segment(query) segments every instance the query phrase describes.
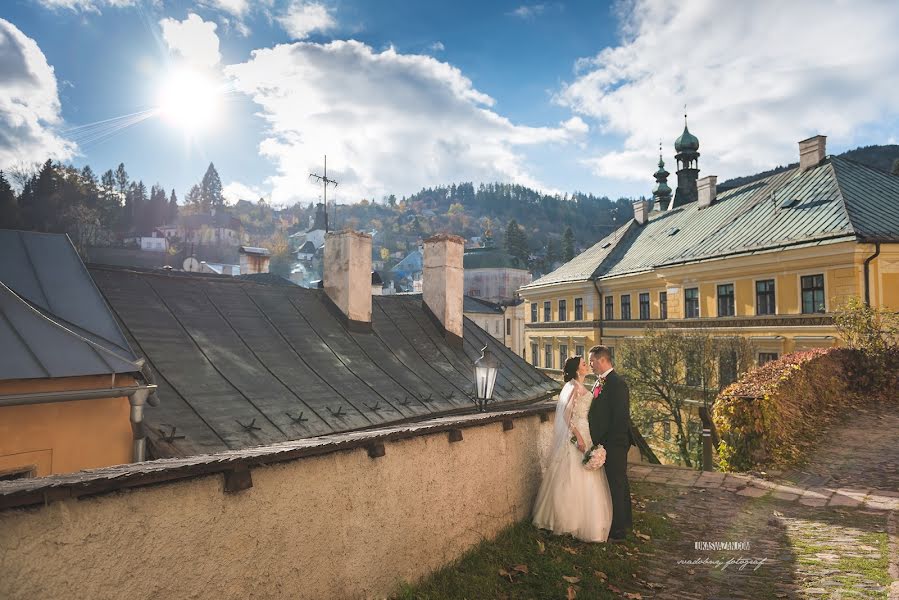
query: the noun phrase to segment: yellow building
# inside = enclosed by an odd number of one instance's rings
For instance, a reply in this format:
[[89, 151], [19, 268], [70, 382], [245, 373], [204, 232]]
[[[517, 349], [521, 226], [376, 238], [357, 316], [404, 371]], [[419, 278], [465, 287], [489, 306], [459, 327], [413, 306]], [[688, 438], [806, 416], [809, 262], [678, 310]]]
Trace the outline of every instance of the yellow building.
[[600, 342], [613, 348], [623, 338], [641, 335], [647, 328], [706, 329], [725, 335], [742, 334], [754, 343], [759, 363], [796, 350], [833, 345], [838, 342], [832, 314], [848, 297], [857, 296], [875, 306], [899, 311], [899, 177], [842, 158], [826, 156], [824, 135], [800, 142], [800, 166], [731, 189], [717, 186], [715, 176], [698, 179], [699, 141], [686, 129], [675, 143], [679, 186], [673, 199], [661, 156], [652, 200], [634, 202], [634, 219], [558, 269], [520, 289], [528, 306], [525, 339], [528, 360], [537, 367], [559, 371], [564, 358]]
[[142, 460], [145, 446], [146, 430], [143, 424], [143, 410], [156, 386], [146, 385], [141, 372], [143, 363], [137, 359], [67, 236], [0, 230], [0, 251], [4, 259], [0, 267], [0, 449], [0, 481], [69, 472]]

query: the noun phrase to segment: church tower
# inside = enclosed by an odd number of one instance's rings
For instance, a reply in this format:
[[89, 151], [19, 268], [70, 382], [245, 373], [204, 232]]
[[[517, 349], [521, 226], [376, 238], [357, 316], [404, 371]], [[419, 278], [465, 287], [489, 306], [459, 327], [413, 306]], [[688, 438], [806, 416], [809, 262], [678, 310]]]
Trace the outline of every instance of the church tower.
[[677, 187], [674, 198], [670, 208], [682, 206], [688, 203], [697, 201], [698, 197], [697, 184], [699, 170], [698, 166], [699, 150], [699, 139], [690, 133], [686, 121], [687, 117], [685, 113], [685, 127], [683, 133], [675, 141], [675, 146], [677, 166]]
[[650, 212], [655, 209], [662, 211], [668, 210], [670, 204], [672, 191], [667, 182], [667, 178], [669, 173], [664, 167], [664, 162], [662, 156], [662, 148], [660, 142], [660, 156], [658, 164], [658, 169], [654, 174], [656, 184], [653, 189], [653, 206], [648, 207]]

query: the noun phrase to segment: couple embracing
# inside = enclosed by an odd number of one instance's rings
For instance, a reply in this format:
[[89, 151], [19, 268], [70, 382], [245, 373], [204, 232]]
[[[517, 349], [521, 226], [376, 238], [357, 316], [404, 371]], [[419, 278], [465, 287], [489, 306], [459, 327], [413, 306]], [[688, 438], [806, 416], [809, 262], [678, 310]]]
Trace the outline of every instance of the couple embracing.
[[[564, 368], [565, 383], [556, 406], [554, 431], [548, 462], [534, 508], [533, 521], [537, 527], [550, 530], [557, 534], [567, 533], [581, 540], [591, 542], [622, 541], [632, 528], [632, 518], [630, 492], [627, 476], [627, 453], [632, 442], [630, 431], [629, 391], [625, 382], [614, 370], [609, 347], [595, 346], [589, 350], [589, 361], [577, 356], [567, 359]], [[596, 374], [597, 380], [592, 390], [586, 388], [583, 383], [589, 368]]]

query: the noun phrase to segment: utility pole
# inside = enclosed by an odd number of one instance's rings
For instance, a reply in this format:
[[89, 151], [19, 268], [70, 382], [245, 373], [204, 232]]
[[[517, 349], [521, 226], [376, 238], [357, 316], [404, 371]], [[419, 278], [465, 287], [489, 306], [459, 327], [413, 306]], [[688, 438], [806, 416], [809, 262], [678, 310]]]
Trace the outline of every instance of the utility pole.
[[324, 159], [324, 175], [318, 175], [310, 172], [310, 177], [322, 182], [323, 188], [323, 194], [325, 213], [325, 228], [326, 234], [329, 230], [328, 221], [327, 191], [328, 184], [333, 184], [336, 188], [338, 182], [327, 177], [327, 157], [325, 154]]

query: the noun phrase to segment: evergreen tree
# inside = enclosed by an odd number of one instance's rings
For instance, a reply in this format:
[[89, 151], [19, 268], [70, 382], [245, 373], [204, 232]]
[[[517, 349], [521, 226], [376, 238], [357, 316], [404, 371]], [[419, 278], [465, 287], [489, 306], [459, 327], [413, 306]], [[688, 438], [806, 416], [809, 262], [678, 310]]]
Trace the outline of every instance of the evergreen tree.
[[165, 192], [161, 185], [155, 183], [151, 188], [149, 203], [146, 212], [146, 219], [145, 228], [149, 231], [165, 223], [168, 208], [168, 204]]
[[222, 208], [224, 205], [224, 198], [222, 194], [222, 186], [220, 178], [212, 162], [204, 175], [200, 185], [203, 210], [207, 211], [211, 208]]
[[559, 260], [558, 244], [554, 239], [550, 238], [546, 244], [545, 267], [546, 271], [551, 271], [555, 262]]
[[524, 233], [515, 219], [511, 219], [507, 227], [505, 234], [505, 249], [507, 253], [527, 264], [528, 256], [527, 240]]
[[100, 184], [107, 193], [116, 191], [116, 182], [115, 177], [112, 170], [108, 170], [102, 175]]
[[186, 203], [196, 212], [201, 212], [204, 210], [203, 205], [202, 192], [199, 185], [195, 185], [190, 188], [186, 197]]
[[27, 228], [42, 231], [53, 231], [57, 222], [59, 204], [57, 175], [52, 161], [48, 159], [42, 166], [39, 172], [31, 177], [26, 183], [21, 194], [19, 203], [21, 211], [22, 225]]
[[0, 228], [5, 229], [16, 229], [19, 225], [19, 209], [17, 199], [4, 173], [0, 170]]
[[177, 219], [178, 215], [178, 200], [174, 188], [173, 188], [170, 196], [166, 216], [165, 224], [174, 224]]
[[121, 198], [125, 199], [128, 191], [129, 177], [126, 171], [123, 163], [120, 163], [117, 168], [114, 175], [115, 177], [116, 188], [119, 193]]
[[565, 231], [563, 237], [562, 261], [567, 263], [574, 258], [574, 235], [570, 226], [568, 226]]

